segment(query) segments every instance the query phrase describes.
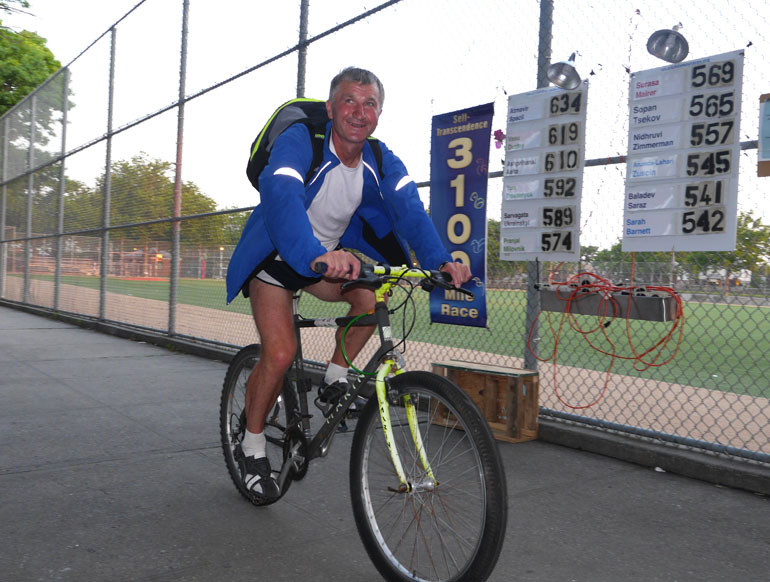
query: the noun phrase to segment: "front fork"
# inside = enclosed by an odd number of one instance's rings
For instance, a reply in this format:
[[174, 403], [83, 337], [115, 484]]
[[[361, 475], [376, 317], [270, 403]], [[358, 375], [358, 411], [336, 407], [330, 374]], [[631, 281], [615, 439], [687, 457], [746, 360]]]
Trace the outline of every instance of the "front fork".
[[[409, 483], [400, 458], [395, 441], [390, 413], [390, 404], [388, 400], [386, 379], [392, 372], [396, 375], [404, 373], [404, 363], [400, 352], [394, 350], [391, 356], [384, 360], [378, 371], [375, 385], [379, 408], [381, 422], [385, 438], [394, 468], [399, 478], [402, 490], [411, 491], [413, 484]], [[427, 475], [434, 484], [437, 483], [426, 455], [419, 426], [416, 409], [409, 394], [404, 396], [404, 404], [412, 438], [420, 461]]]

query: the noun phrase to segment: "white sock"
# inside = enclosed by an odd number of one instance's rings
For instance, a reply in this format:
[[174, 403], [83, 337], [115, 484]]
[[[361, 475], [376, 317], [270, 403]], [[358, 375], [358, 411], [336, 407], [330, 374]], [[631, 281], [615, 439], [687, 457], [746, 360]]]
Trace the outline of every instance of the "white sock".
[[244, 455], [258, 458], [266, 456], [265, 448], [266, 446], [266, 439], [264, 433], [251, 433], [246, 429], [244, 438], [242, 442], [242, 448]]
[[336, 381], [347, 377], [348, 368], [330, 362], [327, 368], [324, 379], [327, 384], [331, 384]]

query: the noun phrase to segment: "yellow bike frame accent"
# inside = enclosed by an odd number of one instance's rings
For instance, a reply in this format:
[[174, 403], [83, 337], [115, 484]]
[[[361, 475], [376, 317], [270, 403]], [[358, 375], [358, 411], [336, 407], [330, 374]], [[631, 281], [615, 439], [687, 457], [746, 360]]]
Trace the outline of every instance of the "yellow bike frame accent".
[[[402, 485], [408, 487], [407, 478], [395, 443], [390, 414], [390, 407], [387, 397], [386, 378], [392, 373], [397, 375], [406, 371], [392, 357], [388, 357], [378, 368], [375, 387], [378, 400], [378, 406], [384, 435], [394, 468]], [[426, 454], [419, 427], [416, 410], [411, 398], [407, 395], [404, 399], [407, 417], [411, 434], [417, 450], [417, 454], [428, 477], [435, 483], [435, 478]], [[397, 279], [401, 277], [425, 278], [425, 274], [417, 268], [413, 270], [406, 267], [390, 268], [390, 274], [394, 276], [394, 281], [388, 281], [375, 291], [376, 302], [384, 302], [387, 294]], [[385, 269], [381, 267], [375, 267], [374, 274], [385, 274]]]

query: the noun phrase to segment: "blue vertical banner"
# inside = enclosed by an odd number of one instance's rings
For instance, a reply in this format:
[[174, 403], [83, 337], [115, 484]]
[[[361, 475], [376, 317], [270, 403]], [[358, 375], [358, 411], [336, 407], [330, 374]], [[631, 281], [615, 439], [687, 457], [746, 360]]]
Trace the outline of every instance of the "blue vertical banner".
[[490, 103], [433, 117], [431, 144], [430, 205], [431, 218], [445, 246], [450, 252], [454, 260], [458, 260], [470, 267], [472, 279], [463, 286], [475, 294], [473, 301], [458, 292], [436, 289], [430, 295], [431, 321], [435, 322], [469, 326], [486, 327], [487, 318], [486, 303], [486, 242], [487, 222], [486, 215], [489, 150], [494, 103]]

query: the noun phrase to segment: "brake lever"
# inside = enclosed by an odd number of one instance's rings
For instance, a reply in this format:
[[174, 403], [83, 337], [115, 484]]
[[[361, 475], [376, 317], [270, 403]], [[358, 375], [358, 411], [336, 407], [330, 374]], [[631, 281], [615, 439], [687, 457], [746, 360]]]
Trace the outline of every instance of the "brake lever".
[[431, 276], [430, 280], [435, 284], [440, 287], [447, 290], [453, 290], [469, 297], [471, 300], [475, 298], [475, 294], [473, 292], [461, 287], [455, 287], [452, 282], [452, 277], [447, 271], [431, 271]]
[[364, 263], [361, 267], [358, 278], [354, 280], [347, 281], [341, 285], [341, 292], [352, 287], [363, 287], [375, 290], [382, 285], [379, 275], [375, 275], [372, 265]]

